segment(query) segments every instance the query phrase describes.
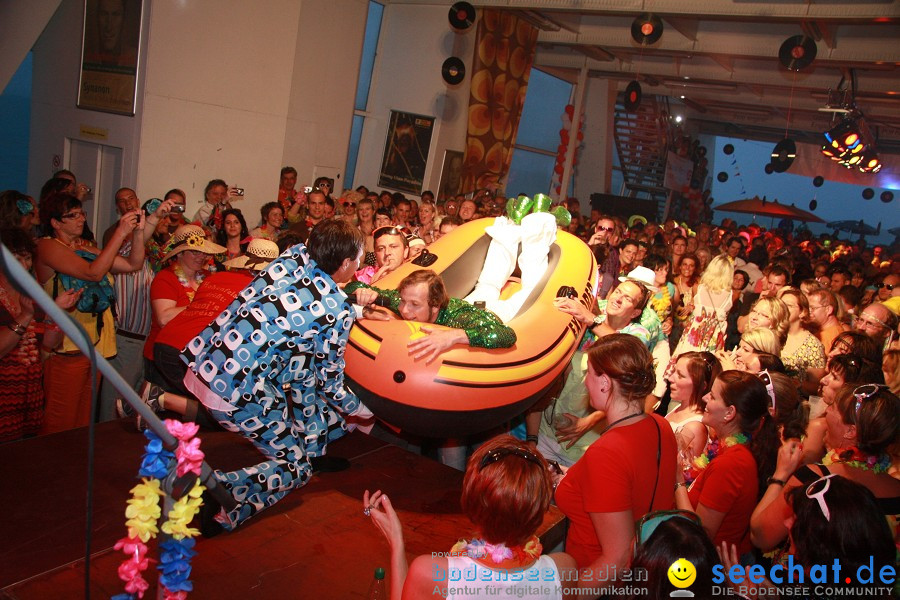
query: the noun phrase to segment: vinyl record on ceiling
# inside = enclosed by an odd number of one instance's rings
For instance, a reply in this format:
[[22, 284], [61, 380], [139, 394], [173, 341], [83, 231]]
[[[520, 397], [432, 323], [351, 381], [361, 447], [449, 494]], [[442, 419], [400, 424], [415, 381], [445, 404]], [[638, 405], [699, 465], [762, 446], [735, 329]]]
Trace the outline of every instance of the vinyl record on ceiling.
[[650, 13], [643, 13], [634, 20], [631, 26], [631, 35], [636, 43], [649, 45], [654, 43], [659, 40], [663, 32], [663, 24], [660, 18]]
[[813, 185], [816, 187], [820, 187], [823, 185], [824, 181], [824, 177], [820, 176], [816, 176], [813, 180]]
[[765, 173], [767, 174], [771, 174], [775, 171], [774, 170], [772, 163], [767, 163], [764, 168]]
[[624, 105], [628, 110], [633, 111], [637, 109], [641, 103], [642, 93], [641, 86], [637, 80], [632, 81], [626, 86], [624, 100]]
[[441, 70], [442, 76], [445, 82], [451, 85], [455, 85], [461, 82], [465, 76], [465, 66], [462, 60], [457, 57], [450, 57], [443, 62]]
[[894, 199], [894, 195], [893, 192], [889, 191], [884, 191], [880, 196], [881, 201], [885, 203], [889, 203]]
[[723, 151], [725, 155], [729, 155], [733, 154], [734, 150], [734, 147], [731, 143], [727, 144], [723, 147]]
[[729, 177], [727, 173], [723, 171], [722, 171], [717, 174], [717, 179], [719, 182], [723, 182], [723, 183], [727, 181]]
[[862, 193], [862, 195], [863, 199], [867, 200], [871, 200], [874, 196], [874, 190], [871, 188], [865, 188]]
[[817, 47], [815, 41], [808, 37], [803, 35], [796, 35], [785, 40], [779, 50], [779, 61], [788, 69], [794, 71], [799, 71], [812, 63], [816, 56], [817, 52]]
[[780, 173], [787, 171], [796, 157], [796, 144], [791, 138], [786, 138], [777, 143], [771, 154], [771, 163], [774, 171]]
[[817, 200], [814, 199], [810, 201], [809, 205], [809, 209], [812, 211], [814, 211], [817, 207]]
[[475, 8], [468, 2], [461, 1], [453, 4], [449, 10], [448, 19], [450, 24], [454, 29], [465, 30], [472, 26], [475, 20]]

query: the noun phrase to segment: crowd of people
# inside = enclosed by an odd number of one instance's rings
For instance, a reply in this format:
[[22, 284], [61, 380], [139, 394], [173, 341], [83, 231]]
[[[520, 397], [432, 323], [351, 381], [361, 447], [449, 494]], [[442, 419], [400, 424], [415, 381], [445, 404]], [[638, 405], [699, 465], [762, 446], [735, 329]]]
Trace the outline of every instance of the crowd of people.
[[[830, 552], [848, 564], [894, 564], [900, 511], [900, 335], [900, 249], [737, 224], [725, 218], [719, 226], [609, 216], [569, 198], [564, 205], [574, 217], [566, 230], [584, 240], [598, 260], [600, 283], [592, 310], [565, 296], [546, 309], [567, 312], [586, 329], [564, 380], [522, 416], [524, 440], [506, 436], [486, 442], [468, 459], [462, 504], [481, 538], [453, 549], [468, 559], [420, 557], [407, 566], [401, 524], [384, 492], [366, 493], [363, 507], [392, 545], [392, 598], [428, 588], [430, 570], [474, 565], [485, 580], [510, 567], [564, 574], [584, 591], [598, 584], [584, 573], [640, 566], [649, 570], [659, 598], [669, 596], [663, 571], [689, 548], [697, 564], [784, 565], [790, 561], [808, 568], [826, 561], [811, 536], [828, 541]], [[361, 186], [335, 197], [327, 177], [299, 189], [296, 169], [283, 168], [277, 196], [254, 216], [231, 205], [244, 191], [216, 178], [207, 184], [201, 208], [185, 219], [186, 193], [176, 188], [143, 203], [129, 187], [115, 192], [119, 220], [98, 239], [90, 231], [82, 202], [89, 190], [67, 170], [46, 182], [38, 200], [13, 190], [0, 193], [0, 239], [16, 258], [87, 332], [97, 352], [109, 360], [151, 409], [247, 436], [266, 459], [259, 465], [216, 475], [238, 504], [221, 510], [210, 497], [202, 525], [206, 535], [233, 529], [308, 480], [312, 472], [346, 468], [325, 456], [327, 443], [372, 414], [343, 383], [343, 353], [350, 327], [357, 318], [397, 318], [449, 326], [429, 329], [409, 346], [415, 358], [430, 362], [455, 345], [507, 348], [526, 332], [513, 330], [498, 300], [504, 281], [516, 268], [541, 263], [556, 232], [553, 218], [534, 214], [514, 224], [504, 217], [506, 201], [485, 190], [439, 202], [427, 190], [417, 199]], [[134, 413], [105, 381], [94, 404], [91, 362], [8, 277], [0, 271], [0, 442], [59, 431]], [[449, 298], [439, 275], [427, 269], [428, 247], [464, 222], [492, 217], [489, 257], [470, 298]], [[545, 558], [533, 535], [552, 500], [570, 520], [564, 551]], [[421, 266], [392, 291], [378, 283], [406, 262]], [[711, 571], [698, 568], [695, 596], [711, 597]], [[851, 513], [865, 534], [842, 526]], [[537, 251], [527, 232], [541, 232]]]

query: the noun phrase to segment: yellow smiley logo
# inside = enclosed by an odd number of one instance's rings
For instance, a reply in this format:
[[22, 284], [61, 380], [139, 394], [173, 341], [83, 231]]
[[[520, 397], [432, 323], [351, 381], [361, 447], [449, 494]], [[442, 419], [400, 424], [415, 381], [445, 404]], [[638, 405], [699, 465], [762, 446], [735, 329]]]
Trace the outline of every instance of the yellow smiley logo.
[[689, 561], [683, 558], [678, 558], [669, 568], [667, 572], [670, 583], [677, 588], [686, 588], [693, 584], [696, 579], [696, 570], [693, 564]]

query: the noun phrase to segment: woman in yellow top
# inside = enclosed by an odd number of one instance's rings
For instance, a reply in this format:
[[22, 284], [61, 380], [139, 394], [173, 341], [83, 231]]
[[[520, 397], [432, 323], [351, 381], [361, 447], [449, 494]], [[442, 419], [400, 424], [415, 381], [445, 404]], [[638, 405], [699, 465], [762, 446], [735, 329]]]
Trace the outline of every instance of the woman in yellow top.
[[[99, 356], [110, 357], [116, 354], [114, 317], [112, 311], [114, 301], [109, 274], [136, 271], [144, 261], [144, 219], [140, 210], [131, 211], [122, 216], [118, 226], [102, 252], [92, 243], [81, 238], [87, 218], [81, 203], [76, 197], [66, 193], [58, 193], [43, 199], [40, 208], [41, 223], [48, 237], [38, 240], [35, 270], [39, 281], [54, 298], [69, 289], [82, 289], [79, 301], [69, 314], [84, 327]], [[50, 433], [89, 424], [91, 399], [90, 359], [82, 354], [67, 336], [61, 345], [46, 362], [44, 383], [46, 400], [44, 424], [40, 432]], [[165, 201], [147, 221], [153, 230], [161, 214], [171, 207], [172, 201]], [[120, 257], [118, 253], [124, 243], [133, 244], [128, 258]]]

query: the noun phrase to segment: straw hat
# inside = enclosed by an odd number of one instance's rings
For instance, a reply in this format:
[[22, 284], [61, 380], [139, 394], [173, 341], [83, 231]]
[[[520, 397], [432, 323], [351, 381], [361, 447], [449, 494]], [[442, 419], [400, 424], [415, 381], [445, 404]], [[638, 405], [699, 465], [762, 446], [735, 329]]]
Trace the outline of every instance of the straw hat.
[[279, 256], [279, 250], [278, 246], [275, 242], [262, 238], [253, 238], [249, 243], [245, 254], [229, 260], [223, 263], [228, 269], [248, 269], [258, 271], [265, 269], [271, 261]]
[[203, 228], [197, 225], [189, 224], [185, 224], [177, 228], [168, 245], [173, 248], [165, 255], [163, 261], [166, 261], [185, 250], [192, 250], [212, 255], [227, 252], [225, 248], [207, 239], [206, 234]]
[[657, 292], [658, 288], [655, 283], [655, 274], [653, 270], [643, 266], [638, 266], [626, 275], [618, 278], [620, 282], [630, 281], [639, 282], [653, 292]]

